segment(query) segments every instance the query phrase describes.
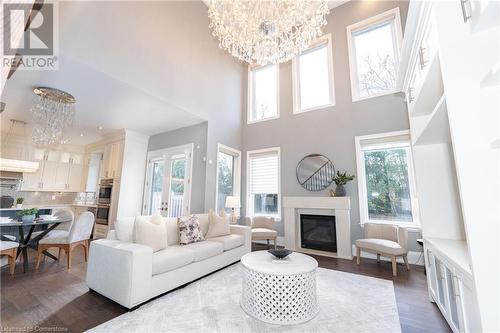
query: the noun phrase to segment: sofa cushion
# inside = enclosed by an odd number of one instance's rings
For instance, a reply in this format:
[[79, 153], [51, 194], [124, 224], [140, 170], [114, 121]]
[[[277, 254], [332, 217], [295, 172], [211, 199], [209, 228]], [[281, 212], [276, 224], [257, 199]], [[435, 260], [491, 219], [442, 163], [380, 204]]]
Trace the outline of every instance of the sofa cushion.
[[193, 262], [194, 258], [194, 251], [188, 249], [184, 246], [174, 245], [170, 245], [166, 249], [153, 253], [152, 264], [153, 265], [152, 270], [153, 275], [159, 274], [173, 270], [184, 266], [189, 264]]
[[154, 253], [167, 247], [167, 237], [166, 228], [163, 219], [157, 219], [152, 221], [160, 223], [158, 224], [151, 222], [151, 219], [147, 219], [146, 217], [137, 216], [135, 223], [135, 241], [136, 243], [148, 246], [152, 248]]
[[203, 260], [220, 254], [224, 252], [224, 247], [221, 242], [209, 241], [203, 241], [199, 242], [193, 243], [186, 245], [181, 246], [194, 252], [194, 262], [198, 262]]
[[209, 241], [219, 242], [223, 244], [224, 250], [225, 251], [227, 251], [243, 245], [244, 245], [244, 239], [243, 235], [235, 234], [232, 234], [228, 235], [210, 238], [206, 239]]
[[277, 236], [277, 231], [265, 228], [252, 228], [252, 238], [264, 238], [269, 237], [267, 238], [271, 239]]
[[230, 233], [230, 228], [229, 219], [225, 216], [220, 216], [216, 214], [213, 210], [210, 210], [209, 215], [209, 228], [207, 233], [204, 238], [211, 238], [221, 236], [229, 235]]
[[400, 255], [404, 254], [408, 251], [403, 248], [397, 243], [393, 241], [382, 239], [369, 238], [365, 239], [359, 239], [355, 241], [356, 246], [362, 249], [367, 249], [372, 251], [377, 252], [393, 255]]

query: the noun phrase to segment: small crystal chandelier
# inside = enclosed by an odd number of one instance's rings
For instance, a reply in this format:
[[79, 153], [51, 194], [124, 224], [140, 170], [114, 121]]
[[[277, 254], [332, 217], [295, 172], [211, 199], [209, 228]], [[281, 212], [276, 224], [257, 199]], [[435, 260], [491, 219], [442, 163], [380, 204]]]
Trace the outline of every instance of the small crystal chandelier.
[[63, 132], [65, 128], [73, 124], [75, 113], [75, 107], [76, 99], [70, 94], [54, 88], [39, 87], [34, 89], [35, 96], [31, 110], [35, 123], [32, 137], [34, 142], [41, 145], [60, 144], [64, 143], [63, 136]]
[[254, 0], [210, 0], [208, 14], [210, 21], [209, 27], [220, 42], [219, 46], [238, 58], [251, 64], [256, 63], [260, 65], [281, 63], [289, 60], [307, 48], [313, 40], [322, 35], [321, 27], [327, 24], [326, 17], [329, 12], [327, 1], [309, 0], [272, 0], [268, 1]]

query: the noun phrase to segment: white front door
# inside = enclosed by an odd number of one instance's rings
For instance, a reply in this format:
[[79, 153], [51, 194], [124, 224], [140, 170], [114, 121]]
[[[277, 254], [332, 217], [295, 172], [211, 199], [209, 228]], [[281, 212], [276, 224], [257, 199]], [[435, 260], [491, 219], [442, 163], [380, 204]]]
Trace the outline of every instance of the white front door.
[[163, 216], [170, 217], [176, 217], [189, 214], [190, 210], [191, 179], [192, 163], [192, 144], [188, 145], [153, 151], [148, 153], [148, 162], [145, 191], [143, 210], [143, 214], [151, 215], [159, 210]]

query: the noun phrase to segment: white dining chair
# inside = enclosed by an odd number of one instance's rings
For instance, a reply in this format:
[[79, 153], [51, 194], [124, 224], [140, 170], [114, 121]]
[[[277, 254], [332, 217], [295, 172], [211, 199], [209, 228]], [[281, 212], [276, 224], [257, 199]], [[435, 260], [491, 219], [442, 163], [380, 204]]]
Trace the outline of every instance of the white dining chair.
[[0, 256], [4, 256], [4, 255], [8, 257], [9, 269], [10, 274], [13, 275], [15, 270], [16, 257], [16, 253], [19, 246], [19, 243], [11, 241], [0, 241]]
[[67, 257], [67, 269], [71, 268], [72, 252], [75, 247], [82, 246], [84, 249], [85, 262], [88, 258], [89, 240], [94, 224], [95, 217], [93, 213], [89, 212], [85, 212], [80, 215], [78, 219], [72, 223], [69, 231], [59, 230], [55, 233], [50, 233], [45, 237], [39, 241], [38, 248], [38, 253], [36, 267], [38, 269], [44, 251], [54, 247], [59, 248], [59, 253], [58, 257], [61, 258], [62, 250], [64, 250]]

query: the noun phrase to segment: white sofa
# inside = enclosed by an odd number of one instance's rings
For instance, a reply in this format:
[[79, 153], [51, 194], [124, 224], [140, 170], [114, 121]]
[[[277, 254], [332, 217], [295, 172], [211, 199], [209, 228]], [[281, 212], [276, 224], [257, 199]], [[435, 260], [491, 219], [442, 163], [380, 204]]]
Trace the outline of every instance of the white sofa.
[[[240, 260], [243, 255], [251, 251], [251, 228], [246, 226], [230, 225], [230, 235], [211, 238], [199, 242], [186, 245], [179, 245], [179, 236], [176, 218], [165, 218], [166, 222], [168, 245], [166, 249], [153, 253], [152, 248], [144, 245], [133, 243], [134, 235], [134, 218], [117, 221], [117, 230], [110, 231], [107, 238], [91, 242], [86, 280], [89, 288], [130, 309], [150, 299], [193, 281], [210, 273]], [[207, 234], [209, 224], [208, 219], [208, 214], [198, 214], [200, 224], [203, 235]]]

